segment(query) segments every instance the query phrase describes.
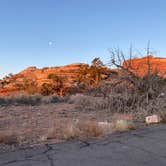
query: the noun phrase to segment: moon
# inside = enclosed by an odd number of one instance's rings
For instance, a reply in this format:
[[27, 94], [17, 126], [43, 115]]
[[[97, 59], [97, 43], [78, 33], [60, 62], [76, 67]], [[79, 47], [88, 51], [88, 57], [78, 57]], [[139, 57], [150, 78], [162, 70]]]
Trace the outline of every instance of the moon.
[[51, 40], [49, 43], [48, 41], [48, 45], [52, 45], [52, 44]]
[[55, 42], [53, 41], [49, 41], [48, 44], [49, 46], [53, 46], [54, 45], [55, 47]]

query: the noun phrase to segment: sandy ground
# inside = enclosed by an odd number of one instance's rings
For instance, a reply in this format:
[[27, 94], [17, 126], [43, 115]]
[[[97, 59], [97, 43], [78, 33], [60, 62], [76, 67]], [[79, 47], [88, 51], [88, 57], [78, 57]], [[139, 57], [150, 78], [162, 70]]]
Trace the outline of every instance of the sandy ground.
[[[50, 128], [56, 124], [58, 127], [58, 124], [62, 123], [66, 123], [68, 121], [72, 121], [77, 119], [84, 120], [90, 120], [103, 121], [107, 120], [109, 121], [111, 116], [110, 113], [102, 111], [93, 111], [85, 112], [76, 110], [74, 105], [73, 104], [63, 103], [59, 103], [55, 104], [51, 104], [36, 106], [16, 106], [0, 107], [0, 134], [7, 131], [12, 132], [17, 135], [19, 135], [20, 143], [21, 144], [37, 144], [43, 141], [43, 136], [45, 136], [48, 132]], [[62, 140], [54, 139], [54, 142], [60, 141]]]

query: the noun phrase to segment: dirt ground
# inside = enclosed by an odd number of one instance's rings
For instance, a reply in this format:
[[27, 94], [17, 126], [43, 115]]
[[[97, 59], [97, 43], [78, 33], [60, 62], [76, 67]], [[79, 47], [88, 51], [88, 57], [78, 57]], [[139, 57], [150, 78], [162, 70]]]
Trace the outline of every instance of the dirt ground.
[[[0, 134], [2, 135], [4, 132], [11, 133], [18, 136], [19, 138], [19, 143], [23, 145], [26, 144], [37, 144], [46, 141], [44, 138], [52, 127], [57, 127], [57, 133], [59, 128], [63, 126], [63, 124], [64, 124], [71, 121], [79, 120], [86, 121], [84, 120], [106, 121], [110, 121], [111, 117], [110, 113], [105, 111], [97, 111], [99, 110], [93, 111], [79, 111], [75, 108], [74, 104], [62, 103], [58, 103], [56, 104], [51, 104], [36, 106], [16, 106], [0, 107]], [[63, 141], [58, 139], [60, 138], [56, 138], [55, 139], [47, 140], [48, 141], [52, 141], [54, 142]], [[12, 144], [14, 140], [13, 139], [11, 144]]]

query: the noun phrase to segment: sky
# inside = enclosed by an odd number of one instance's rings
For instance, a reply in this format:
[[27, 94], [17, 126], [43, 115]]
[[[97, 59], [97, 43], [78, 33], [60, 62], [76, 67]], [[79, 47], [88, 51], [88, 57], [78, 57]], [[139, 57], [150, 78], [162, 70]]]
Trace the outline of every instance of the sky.
[[0, 0], [0, 78], [10, 73], [16, 73], [24, 69], [29, 66], [43, 67], [64, 65], [77, 62], [90, 63], [94, 57], [100, 57], [105, 62], [109, 61], [109, 53], [108, 49], [116, 48], [120, 48], [127, 51], [131, 44], [135, 50], [139, 50], [140, 52], [144, 52], [148, 42], [150, 40], [151, 45], [150, 46], [154, 53], [158, 56], [166, 57], [166, 49], [165, 45], [166, 41], [166, 0]]

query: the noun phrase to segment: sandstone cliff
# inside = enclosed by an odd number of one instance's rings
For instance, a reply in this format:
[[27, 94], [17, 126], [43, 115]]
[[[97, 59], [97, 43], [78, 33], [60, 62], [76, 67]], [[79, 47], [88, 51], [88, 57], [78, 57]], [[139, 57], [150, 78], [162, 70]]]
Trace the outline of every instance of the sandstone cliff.
[[[90, 65], [88, 65], [83, 63], [75, 63], [70, 65], [55, 67], [48, 67], [42, 68], [40, 69], [34, 66], [29, 67], [19, 73], [6, 77], [2, 80], [0, 80], [0, 95], [16, 94], [25, 93], [23, 86], [24, 85], [30, 80], [32, 85], [30, 89], [31, 90], [36, 90], [41, 88], [43, 84], [51, 84], [52, 80], [47, 77], [51, 74], [54, 74], [60, 78], [62, 80], [63, 84], [63, 88], [62, 90], [64, 91], [69, 88], [75, 87], [77, 83], [76, 82], [76, 78], [79, 72], [80, 72], [80, 68], [85, 68]], [[145, 75], [148, 69], [148, 63], [150, 64], [150, 68], [151, 72], [153, 72], [158, 71], [162, 76], [166, 76], [162, 73], [166, 73], [166, 58], [155, 57], [151, 56], [145, 56], [147, 57], [139, 58], [133, 58], [130, 62], [130, 59], [123, 63], [124, 67], [130, 63], [133, 71], [134, 72], [140, 76], [141, 76]], [[118, 73], [121, 71], [118, 69], [113, 69], [111, 70], [107, 68], [107, 74], [104, 75], [103, 78], [108, 80], [109, 81], [114, 78], [111, 75], [111, 73]], [[87, 80], [86, 76], [84, 79]]]
[[[9, 77], [4, 78], [0, 83], [1, 83], [0, 94], [6, 94], [25, 93], [21, 90], [19, 90], [19, 87], [23, 84], [25, 80], [28, 80], [35, 81], [36, 84], [39, 89], [43, 83], [51, 83], [51, 79], [48, 79], [48, 75], [51, 74], [55, 74], [62, 79], [63, 79], [63, 85], [65, 88], [70, 87], [74, 84], [75, 77], [76, 77], [78, 73], [81, 66], [87, 66], [86, 64], [80, 63], [75, 63], [70, 65], [55, 67], [48, 67], [42, 68], [40, 69], [34, 66], [29, 67], [19, 73], [13, 75]], [[2, 88], [2, 84], [4, 84], [3, 86]]]
[[151, 56], [146, 56], [142, 58], [134, 58], [130, 60], [128, 60], [125, 62], [123, 64], [124, 67], [129, 65], [130, 63], [132, 70], [133, 71], [140, 76], [141, 76], [145, 75], [148, 71], [149, 69], [151, 73], [156, 72], [157, 72], [163, 76], [166, 71], [166, 58], [156, 57], [149, 55]]

